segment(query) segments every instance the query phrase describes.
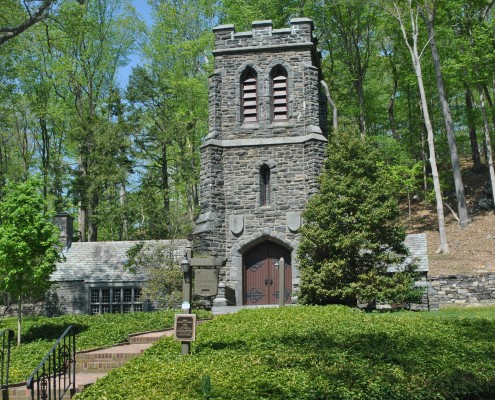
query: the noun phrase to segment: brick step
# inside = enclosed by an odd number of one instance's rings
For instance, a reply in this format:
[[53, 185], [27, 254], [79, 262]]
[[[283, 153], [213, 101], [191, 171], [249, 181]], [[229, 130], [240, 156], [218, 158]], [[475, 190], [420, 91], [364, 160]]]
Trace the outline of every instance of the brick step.
[[[10, 387], [5, 391], [5, 389], [2, 390], [2, 398], [10, 400], [31, 400], [31, 390], [27, 388], [25, 384], [21, 384], [23, 385], [18, 385]], [[71, 399], [71, 389], [68, 389], [62, 399]], [[58, 390], [55, 396], [52, 394], [51, 399], [58, 399]], [[35, 389], [34, 394], [34, 398], [37, 398], [37, 392]], [[79, 391], [83, 391], [84, 387], [81, 387]], [[76, 392], [78, 391], [76, 388]]]
[[150, 332], [142, 334], [129, 335], [129, 343], [132, 344], [151, 344], [156, 342], [162, 338], [164, 336], [174, 335], [173, 334], [173, 330], [168, 329], [164, 331]]
[[[167, 331], [151, 332], [129, 336], [129, 342], [125, 344], [115, 346], [108, 348], [77, 353], [76, 358], [76, 386], [75, 393], [80, 392], [100, 378], [104, 376], [113, 369], [121, 367], [132, 359], [137, 357], [141, 354], [154, 343], [164, 336], [173, 335], [173, 330], [165, 330]], [[12, 386], [6, 390], [2, 390], [2, 399], [15, 400], [31, 400], [31, 392], [26, 387], [26, 383], [21, 383]], [[69, 399], [71, 397], [71, 390], [68, 390], [63, 399]]]
[[108, 372], [115, 368], [123, 367], [127, 362], [143, 353], [149, 346], [149, 344], [129, 344], [131, 345], [118, 346], [108, 349], [98, 350], [85, 353], [78, 353], [76, 357], [76, 373], [93, 373]]

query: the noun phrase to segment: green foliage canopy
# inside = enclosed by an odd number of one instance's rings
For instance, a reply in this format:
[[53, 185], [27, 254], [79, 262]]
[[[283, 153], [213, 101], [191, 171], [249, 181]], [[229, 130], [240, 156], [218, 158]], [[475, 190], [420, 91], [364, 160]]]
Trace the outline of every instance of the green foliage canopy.
[[55, 264], [59, 258], [58, 245], [58, 229], [51, 221], [53, 215], [45, 212], [43, 199], [38, 189], [40, 184], [37, 179], [32, 178], [22, 183], [9, 182], [4, 188], [4, 194], [0, 202], [0, 289], [6, 292], [15, 300], [27, 294], [34, 296], [42, 294], [50, 286], [49, 276], [55, 269]]
[[[320, 178], [320, 190], [308, 203], [304, 216], [305, 224], [302, 230], [299, 251], [301, 278], [301, 300], [306, 303], [315, 304], [341, 303], [355, 304], [357, 300], [370, 302], [374, 300], [386, 300], [396, 302], [405, 301], [413, 282], [412, 266], [406, 266], [405, 271], [391, 275], [387, 273], [387, 268], [392, 265], [402, 265], [407, 254], [407, 249], [404, 244], [405, 232], [398, 220], [399, 212], [397, 201], [393, 194], [394, 186], [392, 181], [388, 178], [387, 169], [381, 161], [379, 153], [365, 139], [352, 131], [339, 131], [330, 140], [327, 151], [328, 155], [323, 172]], [[400, 286], [405, 290], [397, 290]]]
[[145, 297], [150, 300], [159, 308], [171, 308], [179, 304], [182, 296], [182, 273], [178, 264], [173, 257], [173, 244], [169, 245], [159, 243], [148, 243], [140, 242], [131, 248], [126, 254], [128, 258], [126, 268], [133, 272], [144, 271], [148, 279], [143, 283], [142, 292]]

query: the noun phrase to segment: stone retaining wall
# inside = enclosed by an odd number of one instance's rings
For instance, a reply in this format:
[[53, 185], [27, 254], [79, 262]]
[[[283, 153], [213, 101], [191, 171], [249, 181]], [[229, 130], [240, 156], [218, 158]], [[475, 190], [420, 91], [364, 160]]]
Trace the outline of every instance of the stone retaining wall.
[[488, 273], [481, 273], [470, 275], [461, 274], [457, 275], [428, 276], [429, 287], [428, 292], [430, 309], [436, 309], [451, 305], [495, 305], [495, 271]]

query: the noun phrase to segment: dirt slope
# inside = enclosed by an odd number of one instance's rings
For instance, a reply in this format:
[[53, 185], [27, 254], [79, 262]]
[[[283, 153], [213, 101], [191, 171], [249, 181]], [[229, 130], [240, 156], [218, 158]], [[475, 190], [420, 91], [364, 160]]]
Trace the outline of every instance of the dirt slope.
[[[449, 208], [445, 208], [447, 238], [450, 252], [449, 254], [436, 254], [439, 244], [438, 226], [435, 207], [418, 201], [412, 204], [412, 212], [410, 218], [408, 214], [407, 205], [403, 204], [403, 219], [409, 233], [427, 232], [427, 237], [430, 268], [430, 275], [439, 275], [491, 271], [495, 271], [495, 212], [481, 209], [478, 205], [479, 200], [486, 196], [486, 183], [488, 179], [488, 172], [476, 174], [467, 169], [463, 176], [468, 206], [473, 221], [462, 230]], [[455, 212], [458, 212], [455, 198], [449, 197], [448, 203]]]

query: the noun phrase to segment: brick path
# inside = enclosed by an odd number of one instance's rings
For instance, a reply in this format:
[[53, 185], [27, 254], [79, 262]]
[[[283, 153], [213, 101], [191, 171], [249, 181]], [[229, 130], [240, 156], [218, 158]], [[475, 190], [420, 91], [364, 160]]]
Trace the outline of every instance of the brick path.
[[[128, 343], [126, 343], [102, 349], [78, 352], [76, 355], [76, 392], [80, 392], [86, 387], [104, 376], [113, 369], [121, 367], [130, 360], [140, 355], [162, 337], [173, 335], [173, 329], [161, 331], [140, 334], [130, 335]], [[10, 400], [30, 400], [30, 393], [25, 384], [13, 386], [8, 389], [8, 394], [3, 393], [3, 398]], [[70, 395], [69, 390], [63, 398], [68, 399]]]
[[87, 386], [93, 383], [98, 379], [104, 376], [113, 369], [121, 367], [130, 360], [140, 355], [162, 337], [173, 335], [173, 329], [169, 329], [164, 331], [144, 333], [145, 334], [130, 335], [128, 343], [115, 346], [108, 348], [90, 351], [79, 352], [76, 356], [76, 392], [82, 391]]

